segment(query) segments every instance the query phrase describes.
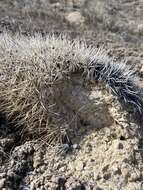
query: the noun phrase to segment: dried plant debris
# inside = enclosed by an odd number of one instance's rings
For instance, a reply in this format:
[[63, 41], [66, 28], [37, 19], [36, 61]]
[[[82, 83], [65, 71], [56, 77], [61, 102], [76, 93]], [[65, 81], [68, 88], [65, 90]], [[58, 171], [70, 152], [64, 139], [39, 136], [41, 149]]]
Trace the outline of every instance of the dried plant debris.
[[76, 40], [72, 41], [68, 40], [68, 37], [62, 36], [57, 37], [50, 35], [43, 37], [39, 34], [35, 34], [34, 36], [11, 35], [7, 33], [0, 34], [0, 109], [1, 113], [5, 115], [8, 121], [11, 126], [18, 127], [23, 126], [23, 132], [28, 134], [29, 137], [46, 139], [50, 143], [57, 142], [70, 141], [69, 136], [70, 133], [75, 133], [75, 129], [79, 127], [82, 121], [87, 122], [93, 125], [96, 119], [92, 114], [94, 112], [103, 111], [102, 106], [97, 101], [89, 100], [89, 91], [84, 86], [85, 79], [88, 81], [102, 81], [108, 89], [120, 100], [126, 105], [130, 105], [133, 110], [141, 114], [143, 110], [142, 91], [140, 87], [138, 87], [138, 81], [134, 75], [134, 72], [124, 63], [114, 63], [112, 58], [109, 58], [103, 50], [90, 47], [84, 43]]

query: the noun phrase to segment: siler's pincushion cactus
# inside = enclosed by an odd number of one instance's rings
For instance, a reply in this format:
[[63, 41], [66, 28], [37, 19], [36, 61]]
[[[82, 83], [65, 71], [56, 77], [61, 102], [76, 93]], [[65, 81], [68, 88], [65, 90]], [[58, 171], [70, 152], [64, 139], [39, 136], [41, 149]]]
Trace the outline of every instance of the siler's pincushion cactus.
[[[71, 122], [73, 114], [77, 110], [67, 109], [69, 113], [64, 110], [63, 102], [59, 101], [63, 93], [60, 91], [64, 91], [65, 85], [68, 89], [68, 83], [74, 75], [78, 74], [78, 76], [85, 78], [89, 80], [103, 81], [107, 87], [116, 96], [127, 105], [131, 105], [133, 109], [141, 113], [143, 109], [142, 93], [136, 82], [133, 71], [123, 63], [115, 63], [101, 50], [89, 47], [84, 43], [79, 42], [76, 40], [72, 42], [66, 38], [62, 37], [55, 38], [54, 36], [49, 36], [43, 37], [38, 34], [32, 37], [26, 37], [19, 35], [12, 36], [6, 33], [0, 35], [0, 112], [5, 115], [9, 123], [15, 126], [23, 126], [26, 131], [34, 136], [46, 136], [48, 142], [51, 142], [63, 139], [71, 129], [67, 127], [66, 121], [70, 118]], [[78, 110], [81, 106], [77, 105], [81, 99], [80, 97], [76, 105]], [[78, 98], [77, 94], [74, 98]], [[70, 111], [72, 112], [70, 116]]]

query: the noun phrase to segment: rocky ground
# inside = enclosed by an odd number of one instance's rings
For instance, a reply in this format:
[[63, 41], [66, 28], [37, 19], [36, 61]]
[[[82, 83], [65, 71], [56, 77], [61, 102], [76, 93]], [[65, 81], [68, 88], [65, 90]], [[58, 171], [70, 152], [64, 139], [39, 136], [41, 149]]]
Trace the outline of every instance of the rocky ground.
[[[103, 118], [102, 125], [98, 119], [98, 114], [94, 114], [97, 119], [97, 127], [85, 125], [79, 129], [78, 133], [72, 141], [72, 145], [64, 144], [66, 145], [49, 146], [44, 142], [38, 142], [37, 140], [23, 141], [22, 135], [17, 132], [10, 129], [1, 116], [0, 131], [0, 189], [7, 190], [79, 190], [143, 190], [143, 134], [142, 130], [143, 124], [122, 109], [117, 101], [99, 86], [92, 90], [91, 94], [99, 103], [104, 101], [104, 106], [107, 111], [108, 117], [101, 113]], [[126, 59], [128, 64], [135, 68], [138, 75], [143, 79], [143, 5], [142, 0], [111, 0], [109, 1], [103, 0], [26, 0], [0, 0], [0, 32], [7, 30], [13, 33], [21, 32], [25, 35], [32, 34], [35, 32], [39, 32], [43, 34], [52, 33], [56, 35], [63, 33], [70, 36], [71, 39], [78, 38], [86, 41], [87, 43], [97, 47], [103, 46], [112, 57], [116, 60]]]

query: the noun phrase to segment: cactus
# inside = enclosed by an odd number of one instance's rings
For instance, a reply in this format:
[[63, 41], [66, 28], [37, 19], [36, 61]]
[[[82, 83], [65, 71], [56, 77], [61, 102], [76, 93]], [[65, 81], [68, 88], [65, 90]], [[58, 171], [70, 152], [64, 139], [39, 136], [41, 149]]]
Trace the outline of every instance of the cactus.
[[[84, 43], [77, 40], [71, 41], [66, 37], [62, 36], [57, 37], [50, 35], [43, 37], [39, 34], [35, 34], [34, 36], [27, 36], [17, 35], [13, 36], [7, 33], [0, 34], [0, 112], [5, 115], [10, 125], [14, 125], [16, 127], [23, 126], [23, 130], [31, 136], [31, 135], [35, 138], [41, 138], [45, 139], [50, 143], [62, 141], [65, 136], [68, 140], [68, 132], [74, 130], [72, 127], [74, 114], [77, 110], [67, 109], [65, 110], [66, 105], [62, 102], [61, 98], [66, 87], [67, 88], [72, 87], [71, 80], [78, 73], [79, 78], [85, 78], [91, 81], [94, 80], [103, 81], [107, 87], [118, 99], [129, 105], [141, 113], [143, 108], [142, 97], [142, 92], [135, 79], [134, 72], [124, 63], [114, 63], [112, 59], [108, 57], [104, 51], [99, 49], [93, 48], [88, 46]], [[79, 110], [81, 99], [75, 95], [73, 101], [77, 102], [76, 106]], [[84, 100], [88, 102], [87, 97], [81, 101], [81, 107]], [[71, 93], [68, 93], [70, 99], [72, 99]], [[69, 118], [72, 122], [67, 125]], [[84, 97], [84, 92], [80, 94]], [[81, 117], [85, 117], [85, 114], [81, 115]], [[88, 120], [92, 119], [90, 116]]]

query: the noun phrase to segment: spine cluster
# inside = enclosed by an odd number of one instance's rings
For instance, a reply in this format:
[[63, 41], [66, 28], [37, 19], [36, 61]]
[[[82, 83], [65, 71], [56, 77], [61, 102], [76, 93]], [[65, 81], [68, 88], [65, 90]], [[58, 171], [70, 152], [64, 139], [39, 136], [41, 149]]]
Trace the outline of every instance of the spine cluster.
[[114, 61], [103, 55], [103, 58], [100, 54], [100, 56], [95, 56], [89, 63], [87, 67], [87, 73], [88, 79], [93, 81], [95, 80], [104, 82], [107, 88], [111, 93], [117, 97], [120, 102], [127, 106], [129, 106], [135, 111], [139, 112], [140, 114], [143, 113], [143, 90], [137, 85], [138, 83], [134, 70], [133, 70], [128, 66], [124, 63], [114, 63]]

